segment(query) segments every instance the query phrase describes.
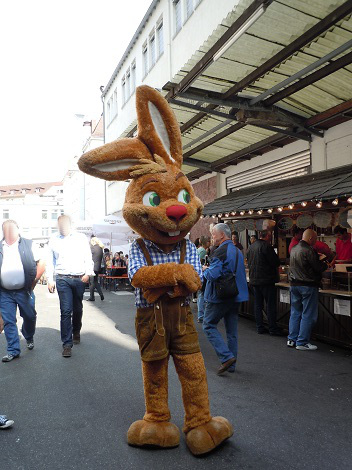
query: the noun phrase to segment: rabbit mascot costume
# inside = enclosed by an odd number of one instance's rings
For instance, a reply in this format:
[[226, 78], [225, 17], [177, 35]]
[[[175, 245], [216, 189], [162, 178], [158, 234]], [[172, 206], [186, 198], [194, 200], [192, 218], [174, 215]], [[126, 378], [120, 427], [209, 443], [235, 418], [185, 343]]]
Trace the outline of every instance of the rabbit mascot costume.
[[180, 438], [179, 429], [170, 422], [170, 413], [168, 405], [168, 363], [171, 354], [181, 385], [185, 415], [184, 430], [188, 447], [193, 454], [198, 455], [208, 453], [234, 434], [232, 427], [226, 418], [210, 416], [206, 372], [189, 303], [189, 295], [201, 288], [201, 268], [195, 246], [184, 238], [200, 217], [203, 205], [195, 195], [192, 186], [181, 170], [182, 160], [182, 147], [180, 129], [172, 110], [160, 93], [148, 86], [139, 86], [136, 91], [136, 102], [138, 126], [138, 136], [133, 138], [123, 138], [86, 153], [79, 159], [79, 167], [83, 172], [107, 180], [132, 180], [126, 192], [123, 215], [130, 227], [142, 236], [132, 244], [129, 260], [129, 276], [135, 289], [137, 312], [135, 321], [137, 338], [141, 355], [146, 411], [143, 419], [132, 423], [127, 434], [128, 444], [136, 446], [156, 446], [165, 448], [178, 446]]

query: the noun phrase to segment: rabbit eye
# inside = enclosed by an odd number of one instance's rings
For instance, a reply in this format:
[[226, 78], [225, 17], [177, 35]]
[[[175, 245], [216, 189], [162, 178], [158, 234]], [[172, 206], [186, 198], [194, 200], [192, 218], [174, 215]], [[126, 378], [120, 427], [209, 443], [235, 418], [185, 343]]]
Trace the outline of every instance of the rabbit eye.
[[155, 207], [159, 205], [160, 203], [160, 197], [156, 192], [152, 191], [148, 191], [148, 192], [144, 194], [143, 199], [143, 204], [146, 206], [150, 206]]
[[191, 199], [190, 195], [187, 190], [183, 189], [178, 193], [178, 201], [183, 203], [188, 204], [189, 203]]

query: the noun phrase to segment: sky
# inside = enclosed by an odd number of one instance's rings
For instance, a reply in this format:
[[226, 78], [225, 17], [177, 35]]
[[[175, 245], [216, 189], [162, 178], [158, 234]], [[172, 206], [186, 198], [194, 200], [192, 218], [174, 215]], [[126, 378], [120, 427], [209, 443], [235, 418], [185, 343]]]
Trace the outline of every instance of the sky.
[[100, 86], [107, 83], [152, 0], [61, 0], [18, 0], [2, 2], [0, 24], [1, 63], [0, 82], [0, 123], [1, 161], [0, 185], [56, 181], [61, 181], [72, 157], [81, 153], [83, 134], [89, 128], [83, 128], [81, 120], [75, 115], [84, 115], [89, 119], [98, 119], [102, 112]]

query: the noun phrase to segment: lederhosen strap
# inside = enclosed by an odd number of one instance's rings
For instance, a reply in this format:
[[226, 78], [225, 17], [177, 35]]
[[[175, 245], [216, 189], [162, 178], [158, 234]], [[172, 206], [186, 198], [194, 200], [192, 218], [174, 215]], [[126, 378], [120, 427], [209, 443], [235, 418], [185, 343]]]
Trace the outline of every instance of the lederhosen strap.
[[[154, 305], [156, 328], [157, 333], [161, 336], [165, 336], [165, 330], [163, 325], [162, 306], [162, 302], [156, 302]], [[153, 262], [143, 239], [139, 238], [136, 240], [146, 259], [148, 266], [153, 266]], [[184, 264], [185, 259], [186, 255], [186, 240], [182, 239], [181, 243], [180, 254], [180, 259], [179, 264]], [[183, 329], [185, 332], [185, 318], [181, 318], [182, 312], [180, 308], [179, 328], [181, 332], [181, 325], [183, 325], [182, 331]]]

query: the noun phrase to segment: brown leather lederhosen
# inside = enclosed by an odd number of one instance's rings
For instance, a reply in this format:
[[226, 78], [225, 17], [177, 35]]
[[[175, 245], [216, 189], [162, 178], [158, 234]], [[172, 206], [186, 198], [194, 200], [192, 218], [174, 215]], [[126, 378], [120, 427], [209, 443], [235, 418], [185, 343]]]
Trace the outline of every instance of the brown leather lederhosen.
[[[192, 312], [184, 297], [180, 297], [174, 298], [165, 293], [152, 307], [138, 308], [135, 323], [136, 329], [136, 333], [142, 360], [147, 361], [159, 360], [164, 358], [171, 354], [192, 354], [200, 351], [197, 333], [194, 324]], [[154, 266], [149, 252], [142, 238], [137, 241], [146, 259], [148, 266]], [[182, 240], [180, 254], [180, 264], [184, 264], [186, 253], [186, 240]]]

